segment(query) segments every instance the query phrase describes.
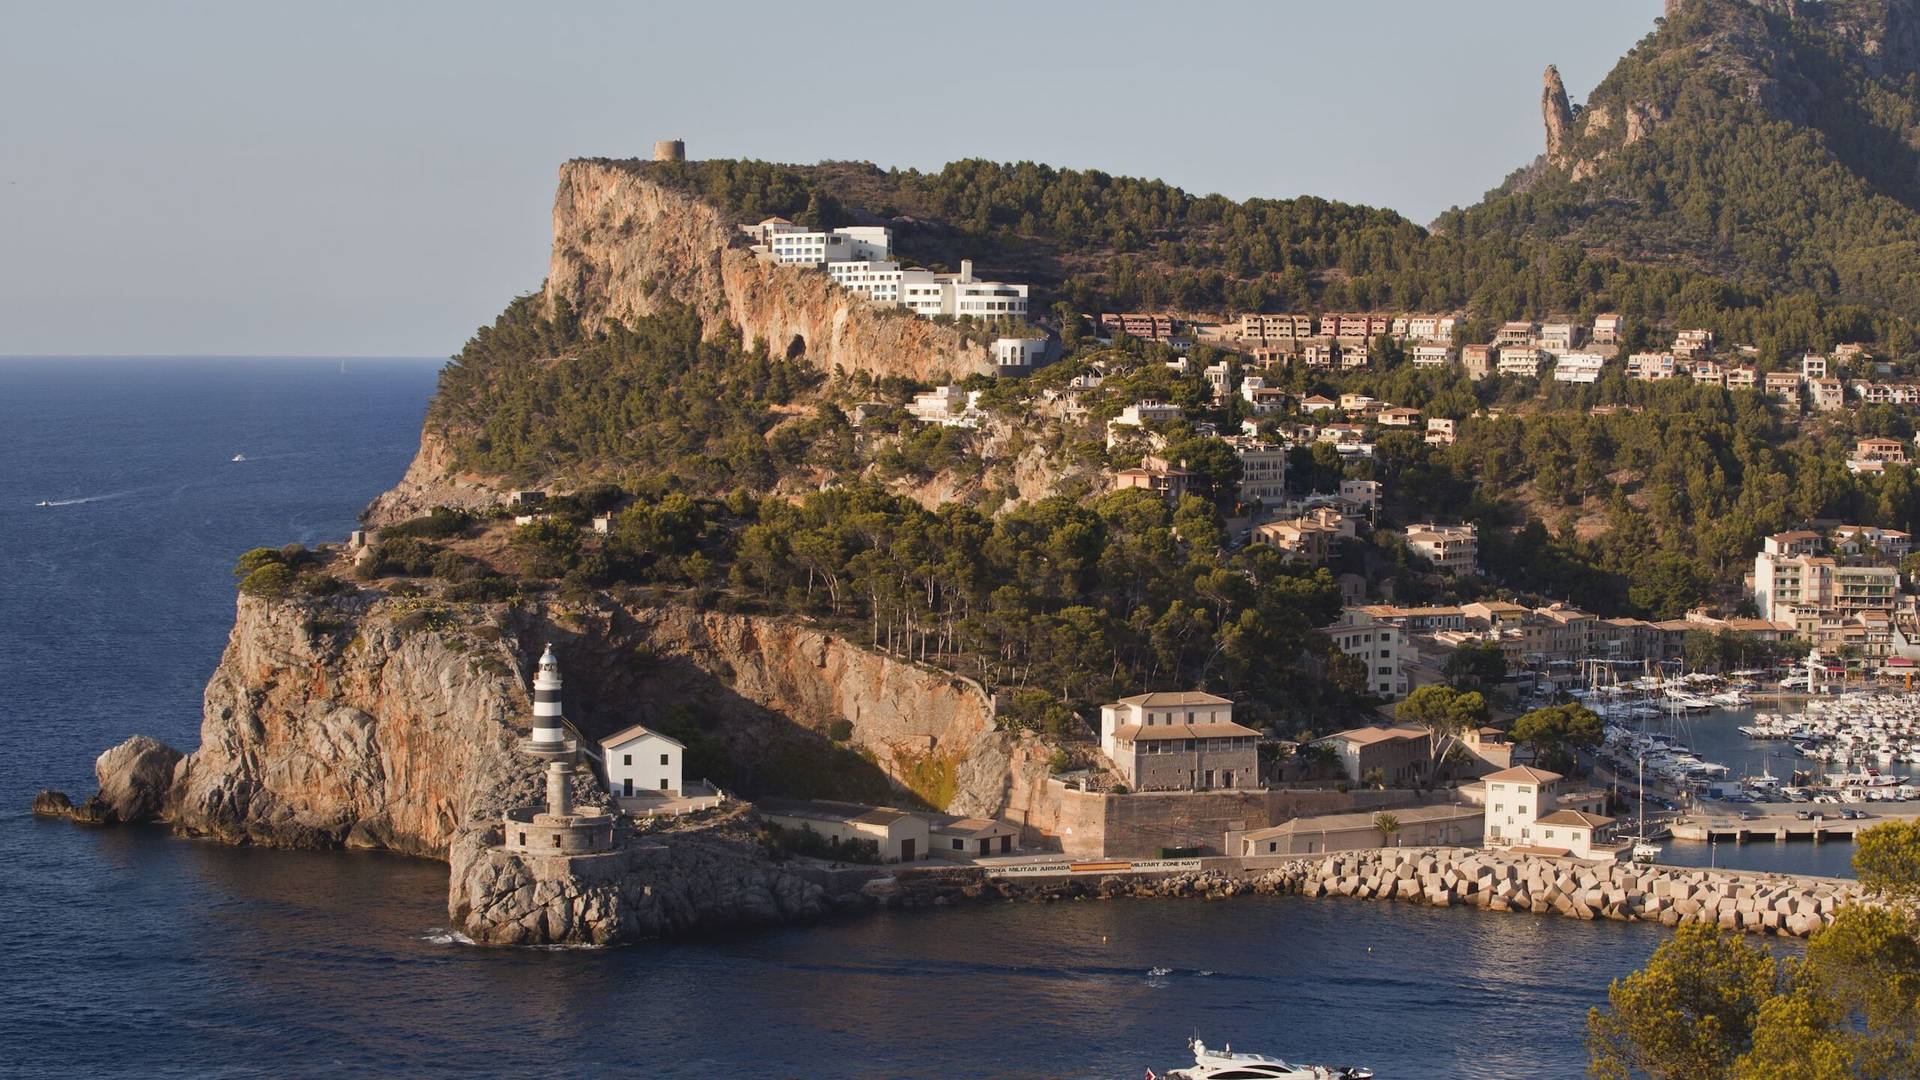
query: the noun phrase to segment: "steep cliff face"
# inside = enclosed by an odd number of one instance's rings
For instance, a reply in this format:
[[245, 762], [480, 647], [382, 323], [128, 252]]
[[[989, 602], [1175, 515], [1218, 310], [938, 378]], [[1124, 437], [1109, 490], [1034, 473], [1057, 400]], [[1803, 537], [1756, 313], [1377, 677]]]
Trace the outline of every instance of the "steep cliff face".
[[878, 309], [837, 286], [823, 273], [764, 263], [736, 242], [736, 232], [715, 208], [607, 162], [575, 161], [562, 166], [554, 210], [554, 239], [546, 291], [549, 302], [565, 300], [589, 327], [606, 318], [625, 321], [657, 311], [669, 298], [699, 311], [710, 335], [738, 334], [744, 347], [762, 339], [776, 353], [804, 358], [823, 370], [903, 376], [928, 381], [992, 370], [985, 347], [967, 345], [958, 333], [897, 309]]
[[421, 626], [408, 629], [402, 605], [362, 601], [319, 608], [242, 596], [226, 651], [206, 690], [200, 747], [179, 763], [164, 816], [186, 833], [278, 846], [367, 846], [440, 857], [465, 823], [497, 814], [514, 795], [531, 796], [537, 781], [511, 751], [514, 726], [527, 711], [517, 655], [507, 642]]
[[[730, 729], [740, 753], [768, 737], [767, 721], [794, 723], [820, 733], [840, 718], [851, 722], [850, 745], [866, 752], [893, 780], [933, 806], [955, 814], [1006, 816], [1017, 822], [1047, 818], [1046, 748], [1037, 741], [996, 730], [992, 702], [978, 684], [867, 649], [820, 629], [798, 622], [676, 607], [632, 610], [633, 630], [653, 654], [687, 659], [698, 674], [669, 665], [647, 674], [635, 705], [642, 723], [650, 711], [703, 694], [707, 707], [732, 714]], [[766, 721], [753, 719], [759, 709], [770, 715]], [[729, 707], [728, 698], [752, 708]]]
[[[904, 789], [950, 812], [1046, 819], [1046, 748], [994, 728], [992, 704], [977, 685], [856, 646], [834, 634], [787, 620], [670, 607], [622, 609], [610, 604], [440, 610], [428, 618], [417, 603], [361, 597], [318, 603], [241, 597], [230, 642], [206, 692], [201, 746], [175, 767], [160, 816], [187, 833], [276, 846], [365, 846], [444, 858], [460, 835], [490, 826], [504, 808], [537, 799], [539, 772], [513, 750], [530, 714], [525, 688], [530, 660], [550, 641], [563, 657], [568, 715], [590, 740], [633, 723], [656, 723], [671, 710], [696, 704], [748, 777], [780, 746], [807, 739], [823, 742], [833, 720], [849, 720], [855, 746]], [[584, 769], [575, 781], [577, 799], [602, 799]]]
[[471, 511], [484, 510], [500, 504], [505, 493], [498, 479], [461, 471], [456, 467], [452, 450], [441, 432], [429, 427], [422, 431], [420, 447], [399, 483], [376, 498], [361, 515], [365, 523], [376, 528], [423, 515], [440, 506]]

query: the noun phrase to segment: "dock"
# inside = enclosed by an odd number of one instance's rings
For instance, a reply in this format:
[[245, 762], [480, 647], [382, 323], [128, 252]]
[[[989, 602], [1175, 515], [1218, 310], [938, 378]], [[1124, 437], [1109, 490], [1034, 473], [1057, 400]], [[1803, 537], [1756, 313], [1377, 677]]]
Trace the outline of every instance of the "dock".
[[1720, 816], [1684, 818], [1672, 821], [1669, 826], [1671, 836], [1677, 840], [1742, 844], [1757, 842], [1809, 841], [1815, 843], [1838, 841], [1851, 842], [1858, 831], [1878, 823], [1880, 819], [1854, 820], [1835, 818], [1804, 820], [1789, 814], [1771, 814], [1749, 820]]

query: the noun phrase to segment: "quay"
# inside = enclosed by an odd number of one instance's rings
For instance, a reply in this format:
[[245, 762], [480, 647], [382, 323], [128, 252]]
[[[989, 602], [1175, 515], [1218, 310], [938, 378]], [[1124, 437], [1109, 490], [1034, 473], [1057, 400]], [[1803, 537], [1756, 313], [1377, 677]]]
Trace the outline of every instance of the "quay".
[[1875, 818], [1866, 821], [1835, 818], [1804, 820], [1789, 814], [1772, 814], [1746, 820], [1735, 817], [1680, 818], [1669, 822], [1668, 829], [1673, 840], [1743, 844], [1758, 842], [1809, 841], [1815, 843], [1838, 841], [1851, 842], [1861, 827], [1879, 823]]
[[[1796, 812], [1770, 812], [1742, 819], [1724, 803], [1704, 802], [1693, 811], [1665, 822], [1673, 840], [1743, 844], [1758, 842], [1851, 842], [1858, 833], [1886, 821], [1920, 818], [1920, 804], [1877, 802], [1844, 804], [1794, 804], [1797, 811], [1803, 809], [1826, 815], [1809, 820], [1800, 818]], [[1871, 816], [1849, 819], [1837, 816], [1842, 808], [1862, 811]]]

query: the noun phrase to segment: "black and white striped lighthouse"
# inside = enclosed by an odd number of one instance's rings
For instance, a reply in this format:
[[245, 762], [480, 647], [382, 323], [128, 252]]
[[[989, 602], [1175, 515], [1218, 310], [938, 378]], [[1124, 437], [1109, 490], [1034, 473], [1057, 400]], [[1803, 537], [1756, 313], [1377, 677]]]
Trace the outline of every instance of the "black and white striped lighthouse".
[[548, 758], [569, 757], [576, 751], [576, 744], [569, 736], [564, 722], [561, 696], [562, 684], [556, 656], [550, 643], [539, 661], [537, 674], [533, 684], [533, 712], [531, 734], [521, 747], [526, 753]]

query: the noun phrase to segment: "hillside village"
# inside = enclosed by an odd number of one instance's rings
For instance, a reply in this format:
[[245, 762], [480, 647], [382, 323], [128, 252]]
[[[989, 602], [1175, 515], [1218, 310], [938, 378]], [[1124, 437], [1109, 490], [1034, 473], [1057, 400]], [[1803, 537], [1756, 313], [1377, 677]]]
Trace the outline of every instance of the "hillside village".
[[[1043, 444], [1052, 474], [1038, 496], [1004, 489], [1002, 507], [1054, 492], [1157, 502], [1179, 530], [1218, 528], [1217, 543], [1331, 588], [1339, 602], [1317, 629], [1328, 658], [1315, 676], [1340, 686], [1348, 705], [1319, 715], [1338, 730], [1277, 722], [1259, 699], [1175, 684], [1142, 685], [1044, 730], [1060, 745], [1047, 790], [1050, 821], [998, 821], [815, 799], [763, 799], [762, 816], [791, 843], [832, 855], [909, 862], [919, 858], [1151, 857], [1192, 853], [1284, 855], [1375, 845], [1386, 813], [1401, 843], [1485, 843], [1595, 856], [1624, 850], [1614, 826], [1615, 795], [1544, 767], [1580, 768], [1580, 759], [1512, 734], [1517, 716], [1592, 686], [1598, 673], [1712, 671], [1759, 665], [1777, 679], [1812, 650], [1825, 677], [1902, 678], [1920, 658], [1920, 612], [1900, 566], [1911, 550], [1906, 532], [1870, 524], [1819, 522], [1763, 538], [1740, 593], [1658, 618], [1582, 607], [1517, 588], [1483, 558], [1485, 518], [1409, 516], [1436, 501], [1383, 480], [1383, 462], [1412, 446], [1439, 452], [1506, 418], [1580, 407], [1598, 417], [1641, 408], [1629, 401], [1544, 396], [1675, 381], [1755, 396], [1791, 424], [1920, 401], [1920, 391], [1856, 344], [1778, 365], [1702, 330], [1676, 330], [1667, 349], [1627, 349], [1651, 334], [1615, 314], [1484, 324], [1459, 314], [1253, 314], [1210, 320], [1143, 312], [1035, 315], [1026, 285], [978, 277], [969, 258], [950, 274], [904, 263], [887, 226], [806, 227], [774, 215], [737, 228], [754, 259], [798, 273], [819, 273], [874, 310], [981, 331], [994, 375], [940, 384], [833, 379], [821, 389], [852, 434], [853, 460], [884, 461], [938, 433], [944, 464], [920, 465], [922, 483], [951, 468], [985, 469], [970, 498], [990, 491], [998, 445]], [[512, 494], [511, 532], [460, 550], [493, 562], [515, 548], [551, 547], [568, 523], [591, 511], [591, 532], [554, 552], [611, 548], [656, 510], [606, 492], [590, 500], [526, 490]], [[719, 789], [674, 776], [623, 776], [607, 755], [604, 781], [617, 802], [644, 816], [697, 812], [714, 804]], [[1859, 438], [1846, 469], [1863, 477], [1906, 462], [1906, 438]], [[1048, 695], [1007, 686], [993, 695], [1015, 729], [1058, 711]], [[1418, 405], [1387, 400], [1376, 377], [1398, 372], [1493, 394], [1415, 386]], [[394, 572], [393, 548], [371, 533], [349, 549], [364, 578]], [[594, 759], [655, 739], [676, 763], [686, 747], [673, 736], [635, 726], [612, 735]], [[1512, 802], [1485, 796], [1517, 782], [1534, 796], [1522, 823]], [[1467, 697], [1477, 703], [1441, 721], [1426, 706]]]

